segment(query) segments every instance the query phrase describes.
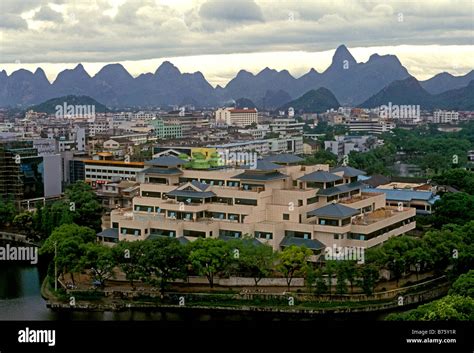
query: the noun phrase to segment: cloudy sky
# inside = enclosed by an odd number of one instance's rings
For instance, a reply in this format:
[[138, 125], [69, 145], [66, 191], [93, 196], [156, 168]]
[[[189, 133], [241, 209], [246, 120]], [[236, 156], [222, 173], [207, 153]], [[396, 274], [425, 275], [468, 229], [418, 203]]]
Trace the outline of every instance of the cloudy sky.
[[456, 75], [465, 74], [474, 68], [474, 0], [393, 1], [375, 0], [166, 0], [0, 0], [0, 68], [10, 73], [21, 67], [34, 71], [40, 65], [53, 81], [59, 71], [76, 66], [80, 61], [92, 76], [107, 63], [121, 62], [133, 76], [146, 72], [154, 72], [162, 61], [170, 60], [183, 72], [201, 71], [211, 83], [225, 85], [241, 68], [256, 73], [267, 66], [278, 70], [287, 69], [297, 78], [312, 67], [321, 72], [329, 65], [335, 48], [344, 43], [358, 62], [364, 62], [374, 53], [397, 55], [404, 66], [418, 79], [426, 79], [439, 72], [446, 71]]

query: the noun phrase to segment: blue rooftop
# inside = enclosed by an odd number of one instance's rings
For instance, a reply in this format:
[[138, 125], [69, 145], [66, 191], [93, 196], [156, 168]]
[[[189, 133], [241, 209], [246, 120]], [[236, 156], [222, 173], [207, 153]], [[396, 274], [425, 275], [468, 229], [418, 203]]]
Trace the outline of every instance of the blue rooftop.
[[390, 189], [369, 188], [362, 190], [365, 192], [378, 192], [376, 193], [382, 192], [386, 194], [386, 199], [394, 201], [404, 201], [408, 202], [414, 200], [428, 201], [430, 204], [434, 204], [440, 197], [436, 195], [429, 191], [416, 191], [412, 190]]

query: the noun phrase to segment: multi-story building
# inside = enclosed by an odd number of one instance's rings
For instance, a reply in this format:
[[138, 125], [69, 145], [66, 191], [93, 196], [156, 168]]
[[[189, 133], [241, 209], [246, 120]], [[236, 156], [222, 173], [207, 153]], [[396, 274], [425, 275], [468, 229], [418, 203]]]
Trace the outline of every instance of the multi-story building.
[[96, 193], [101, 203], [106, 210], [110, 211], [117, 208], [127, 208], [132, 207], [133, 198], [139, 195], [139, 183], [132, 181], [122, 181], [118, 182], [109, 182], [105, 184], [102, 184], [102, 186]]
[[33, 141], [4, 141], [0, 142], [0, 197], [5, 198], [11, 198], [16, 201], [38, 198], [56, 196], [61, 195], [61, 159], [60, 155], [48, 155], [40, 156], [36, 148], [33, 147]]
[[386, 202], [387, 206], [390, 206], [404, 208], [408, 207], [416, 209], [416, 215], [427, 215], [432, 214], [432, 208], [435, 202], [441, 198], [437, 195], [430, 191], [423, 191], [409, 190], [397, 189], [371, 188], [364, 191], [369, 192], [378, 193], [383, 192], [386, 197]]
[[396, 127], [393, 122], [385, 121], [378, 119], [361, 119], [359, 120], [352, 120], [347, 123], [348, 127], [351, 132], [364, 132], [374, 134], [381, 134], [386, 132], [390, 132], [392, 130]]
[[301, 122], [301, 123], [292, 118], [275, 118], [270, 124], [270, 128], [271, 132], [278, 133], [280, 137], [295, 136], [302, 136], [305, 123]]
[[433, 114], [433, 123], [450, 124], [454, 124], [458, 122], [459, 120], [459, 113], [455, 111], [449, 111], [435, 110]]
[[205, 114], [195, 114], [187, 113], [183, 115], [174, 115], [170, 114], [161, 116], [159, 117], [166, 123], [164, 124], [179, 125], [182, 129], [182, 137], [191, 137], [196, 135], [196, 129], [205, 130], [209, 129], [211, 125], [209, 115]]
[[294, 156], [283, 155], [258, 161], [254, 169], [189, 170], [183, 168], [183, 161], [175, 157], [160, 157], [146, 163], [148, 167], [137, 177], [140, 184], [140, 195], [133, 199], [133, 208], [124, 210], [112, 210], [111, 215], [111, 224], [120, 240], [130, 241], [159, 236], [175, 237], [179, 239], [192, 240], [202, 237], [239, 238], [250, 236], [270, 245], [277, 250], [293, 244], [304, 245], [313, 250], [316, 256], [326, 247], [339, 246], [357, 246], [368, 248], [415, 228], [415, 208], [387, 207], [384, 192], [365, 193], [363, 184], [357, 181], [358, 176], [366, 173], [350, 167], [342, 167], [329, 170], [328, 165], [301, 166], [297, 164], [301, 160]]
[[246, 108], [242, 109], [232, 108], [219, 108], [215, 113], [216, 125], [223, 125], [244, 127], [252, 124], [253, 123], [258, 124], [258, 113], [257, 109], [251, 108], [252, 109]]
[[110, 181], [131, 180], [135, 180], [138, 173], [144, 170], [144, 162], [130, 162], [110, 160], [84, 160], [85, 176], [85, 182], [95, 187], [99, 184], [103, 184]]
[[161, 119], [156, 119], [151, 121], [152, 126], [153, 125], [156, 137], [160, 139], [175, 138], [179, 138], [183, 137], [183, 135], [182, 126], [179, 124], [175, 124], [166, 122]]
[[284, 153], [301, 154], [303, 153], [303, 136], [294, 136], [296, 137], [276, 138], [260, 140], [241, 141], [216, 145], [211, 145], [206, 147], [215, 148], [220, 155], [230, 152], [253, 152], [260, 156], [264, 156], [270, 154]]
[[355, 136], [341, 135], [335, 137], [335, 140], [331, 141], [325, 141], [324, 144], [325, 149], [338, 156], [342, 156], [347, 155], [352, 151], [361, 152], [366, 152], [373, 148], [377, 147], [383, 144], [377, 137], [373, 136]]

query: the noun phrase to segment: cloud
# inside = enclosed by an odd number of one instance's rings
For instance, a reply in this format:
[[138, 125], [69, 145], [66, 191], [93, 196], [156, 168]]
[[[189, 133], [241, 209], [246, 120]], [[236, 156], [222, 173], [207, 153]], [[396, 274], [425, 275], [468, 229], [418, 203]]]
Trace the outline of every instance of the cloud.
[[56, 11], [55, 11], [48, 6], [42, 6], [38, 12], [37, 11], [34, 17], [34, 20], [43, 21], [49, 21], [59, 23], [63, 22], [63, 18], [62, 14]]
[[[378, 47], [393, 48], [408, 44], [412, 49], [430, 45], [446, 48], [453, 45], [472, 47], [472, 1], [464, 0], [420, 2], [373, 0], [335, 0], [318, 2], [289, 0], [270, 1], [266, 0], [199, 0], [195, 1], [187, 0], [127, 0], [123, 1], [101, 0], [24, 0], [0, 0], [0, 69], [7, 63], [13, 64], [17, 59], [24, 63], [67, 63], [73, 66], [77, 63], [143, 61], [163, 58], [207, 56], [215, 70], [213, 74], [219, 81], [230, 68], [223, 69], [222, 55], [239, 53], [249, 55], [255, 52], [256, 67], [272, 66], [276, 59], [271, 55], [258, 55], [259, 53], [286, 52], [322, 52], [332, 50], [343, 43], [350, 47]], [[421, 63], [416, 52], [413, 64], [419, 72], [429, 72], [440, 63], [432, 55]], [[298, 67], [317, 67], [319, 63], [298, 61]], [[238, 72], [240, 65], [237, 60], [233, 64]], [[472, 60], [460, 69], [472, 64]]]
[[27, 22], [21, 17], [20, 16], [8, 13], [0, 13], [0, 28], [9, 29], [26, 29], [27, 27]]
[[263, 21], [263, 15], [259, 6], [253, 0], [231, 0], [227, 1], [215, 0], [210, 0], [200, 6], [199, 15], [206, 20], [214, 20], [230, 22], [240, 22], [255, 21], [259, 22]]

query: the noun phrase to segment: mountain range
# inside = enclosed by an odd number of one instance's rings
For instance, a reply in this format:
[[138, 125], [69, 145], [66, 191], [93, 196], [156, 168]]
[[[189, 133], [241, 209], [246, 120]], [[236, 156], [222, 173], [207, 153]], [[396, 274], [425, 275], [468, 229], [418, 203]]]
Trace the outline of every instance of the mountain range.
[[[191, 104], [200, 107], [207, 107], [220, 105], [242, 98], [251, 99], [259, 108], [275, 109], [301, 96], [307, 92], [323, 87], [330, 90], [340, 104], [355, 106], [367, 100], [394, 82], [412, 77], [395, 55], [383, 55], [373, 54], [366, 63], [357, 63], [345, 45], [341, 45], [336, 50], [329, 67], [321, 73], [313, 69], [297, 79], [286, 70], [278, 71], [266, 68], [255, 75], [243, 69], [223, 87], [210, 85], [201, 72], [189, 73], [181, 73], [178, 68], [168, 61], [162, 63], [154, 73], [144, 73], [134, 78], [121, 64], [108, 64], [93, 76], [88, 74], [81, 63], [74, 68], [62, 71], [51, 84], [40, 67], [33, 73], [23, 69], [18, 70], [9, 75], [4, 71], [0, 71], [0, 106], [16, 106], [27, 107], [52, 98], [69, 95], [86, 95], [110, 107], [124, 107], [129, 106], [144, 107]], [[429, 94], [437, 94], [451, 90], [466, 87], [474, 77], [474, 70], [466, 75], [457, 77], [444, 73], [439, 74], [428, 80], [420, 82], [420, 86]]]
[[467, 86], [461, 88], [451, 89], [451, 90], [436, 94], [429, 93], [416, 78], [410, 77], [406, 79], [393, 82], [361, 104], [362, 107], [367, 108], [379, 107], [383, 105], [387, 105], [390, 103], [398, 105], [419, 105], [423, 109], [442, 109], [466, 111], [474, 110], [474, 80], [470, 81]]

